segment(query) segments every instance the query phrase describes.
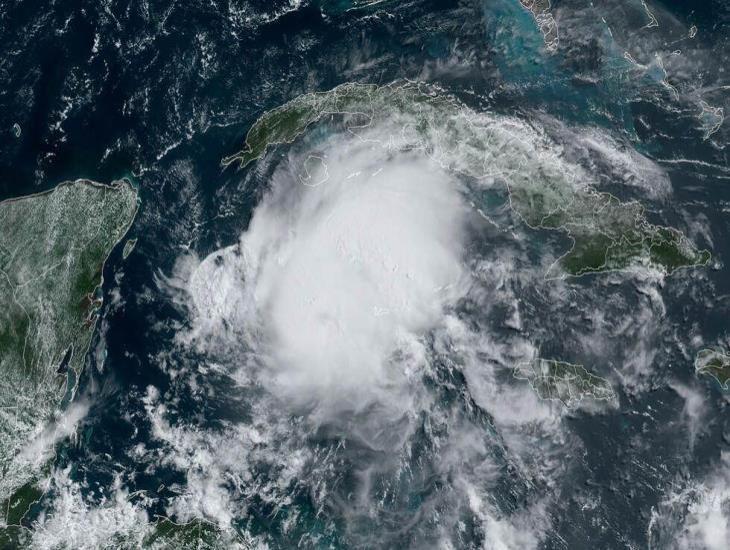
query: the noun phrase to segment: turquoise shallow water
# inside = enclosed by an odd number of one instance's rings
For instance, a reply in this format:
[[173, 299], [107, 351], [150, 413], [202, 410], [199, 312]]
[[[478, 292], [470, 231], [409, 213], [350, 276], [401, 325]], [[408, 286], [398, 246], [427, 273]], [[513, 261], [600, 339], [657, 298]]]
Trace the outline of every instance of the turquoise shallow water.
[[[509, 548], [666, 547], [693, 543], [705, 509], [728, 520], [728, 396], [713, 379], [694, 374], [693, 357], [701, 347], [729, 347], [730, 169], [727, 156], [728, 127], [716, 110], [730, 108], [722, 64], [728, 53], [729, 8], [716, 1], [694, 6], [647, 2], [659, 25], [653, 27], [641, 2], [552, 2], [560, 42], [549, 52], [533, 16], [517, 0], [384, 2], [355, 10], [350, 2], [227, 2], [14, 3], [0, 9], [0, 199], [32, 193], [81, 176], [105, 182], [126, 175], [139, 186], [142, 204], [130, 237], [139, 241], [126, 261], [116, 249], [105, 268], [104, 310], [77, 397], [90, 405], [74, 436], [58, 442], [48, 491], [22, 519], [37, 547], [61, 532], [52, 519], [91, 533], [66, 547], [134, 547], [135, 526], [120, 519], [138, 512], [152, 525], [160, 515], [187, 522], [185, 511], [221, 527], [242, 545], [267, 544], [272, 548], [307, 547], [487, 547], [500, 541]], [[546, 417], [511, 376], [509, 354], [475, 346], [469, 360], [495, 375], [485, 383], [466, 367], [468, 353], [449, 353], [459, 345], [423, 336], [431, 370], [415, 386], [429, 405], [365, 433], [380, 413], [377, 404], [319, 424], [317, 404], [289, 413], [272, 405], [264, 389], [231, 374], [257, 354], [236, 325], [219, 329], [237, 335], [235, 349], [207, 354], [179, 343], [195, 321], [166, 283], [190, 252], [201, 259], [239, 239], [287, 158], [326, 148], [333, 128], [322, 124], [289, 147], [279, 147], [245, 170], [221, 167], [220, 159], [240, 149], [249, 126], [264, 112], [309, 91], [325, 91], [348, 80], [382, 84], [403, 78], [434, 82], [453, 92], [475, 109], [526, 119], [558, 140], [563, 157], [585, 166], [601, 190], [644, 203], [650, 222], [675, 226], [713, 254], [713, 265], [662, 280], [619, 275], [583, 277], [557, 287], [530, 279], [550, 252], [570, 246], [564, 234], [528, 230], [509, 214], [505, 192], [485, 191], [481, 205], [493, 221], [467, 247], [467, 253], [504, 267], [480, 273], [488, 300], [464, 299], [455, 309], [467, 326], [507, 349], [512, 341], [530, 341], [543, 356], [580, 363], [610, 380], [618, 395], [616, 407], [566, 411], [558, 407]], [[617, 155], [633, 149], [646, 156], [658, 173], [640, 187], [636, 157]], [[652, 195], [651, 184], [667, 179], [671, 193]], [[212, 544], [230, 548], [230, 537]]]

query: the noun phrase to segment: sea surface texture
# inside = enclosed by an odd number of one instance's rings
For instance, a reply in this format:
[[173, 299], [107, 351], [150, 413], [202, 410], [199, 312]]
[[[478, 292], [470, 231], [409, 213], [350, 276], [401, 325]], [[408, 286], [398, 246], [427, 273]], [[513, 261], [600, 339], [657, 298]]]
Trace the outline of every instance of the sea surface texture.
[[9, 1], [0, 4], [0, 548], [65, 549], [580, 549], [727, 550], [730, 546], [730, 265], [730, 4], [724, 0], [151, 0]]

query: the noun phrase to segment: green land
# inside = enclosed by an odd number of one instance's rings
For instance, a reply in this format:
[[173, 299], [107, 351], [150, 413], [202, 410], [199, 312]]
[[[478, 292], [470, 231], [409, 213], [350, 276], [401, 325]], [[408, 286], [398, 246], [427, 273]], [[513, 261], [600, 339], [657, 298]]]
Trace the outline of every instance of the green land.
[[583, 399], [588, 398], [599, 400], [611, 400], [615, 398], [615, 393], [608, 381], [587, 371], [583, 366], [560, 361], [538, 358], [531, 361], [519, 364], [512, 373], [515, 378], [528, 381], [540, 398], [544, 399], [559, 400], [567, 406], [573, 406]]
[[723, 390], [730, 390], [730, 354], [719, 350], [704, 349], [697, 353], [695, 361], [695, 368], [697, 373], [707, 375], [713, 377], [720, 385]]
[[124, 244], [122, 254], [123, 259], [127, 259], [128, 257], [133, 251], [135, 247], [137, 242], [137, 238], [132, 238], [134, 239], [130, 239]]
[[[0, 395], [0, 520], [5, 525], [16, 525], [41, 493], [34, 481], [45, 466], [38, 456], [26, 456], [23, 450], [55, 417], [73, 396], [93, 334], [101, 301], [98, 291], [102, 283], [103, 267], [114, 246], [122, 239], [132, 223], [138, 208], [137, 192], [130, 182], [123, 180], [110, 185], [102, 185], [85, 180], [61, 184], [49, 192], [0, 202], [0, 369], [3, 379]], [[9, 538], [15, 531], [6, 527], [0, 535]]]
[[583, 181], [587, 174], [564, 172], [565, 163], [555, 151], [560, 148], [541, 132], [520, 119], [475, 111], [439, 88], [421, 83], [401, 82], [388, 85], [344, 84], [326, 92], [306, 94], [264, 114], [250, 128], [242, 151], [221, 160], [224, 165], [238, 163], [242, 168], [261, 157], [274, 145], [294, 142], [311, 125], [322, 122], [337, 124], [349, 133], [372, 140], [368, 132], [377, 126], [378, 136], [384, 146], [409, 150], [420, 149], [444, 168], [485, 183], [501, 182], [506, 189], [512, 210], [531, 228], [562, 231], [573, 240], [573, 246], [549, 270], [546, 276], [552, 278], [642, 268], [650, 268], [669, 274], [680, 268], [707, 265], [711, 254], [698, 248], [676, 229], [651, 224], [646, 220], [643, 207], [636, 201], [624, 202], [609, 194], [599, 192]]
[[193, 520], [188, 523], [178, 524], [168, 519], [161, 519], [154, 523], [149, 534], [144, 539], [142, 547], [153, 549], [193, 549], [202, 550], [224, 548], [245, 548], [247, 547], [232, 534], [223, 532], [216, 526], [203, 520]]

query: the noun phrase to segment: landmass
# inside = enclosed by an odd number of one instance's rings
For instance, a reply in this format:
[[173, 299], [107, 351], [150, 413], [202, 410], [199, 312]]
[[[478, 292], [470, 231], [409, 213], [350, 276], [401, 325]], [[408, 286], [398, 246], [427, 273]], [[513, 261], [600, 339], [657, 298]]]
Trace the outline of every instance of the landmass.
[[248, 548], [233, 533], [221, 531], [216, 525], [200, 519], [196, 519], [186, 523], [178, 524], [167, 518], [163, 518], [154, 523], [150, 532], [144, 539], [143, 548], [170, 548], [181, 549], [212, 550], [222, 548]]
[[513, 376], [518, 379], [527, 380], [540, 398], [560, 401], [567, 406], [574, 406], [583, 399], [588, 398], [599, 400], [611, 400], [615, 399], [615, 393], [608, 381], [587, 371], [583, 366], [560, 361], [539, 358], [519, 364], [513, 371]]
[[[239, 537], [235, 532], [223, 531], [215, 525], [202, 519], [195, 519], [185, 523], [177, 523], [167, 518], [159, 518], [145, 526], [145, 532], [138, 534], [122, 535], [116, 542], [120, 548], [179, 549], [216, 550], [222, 548], [243, 550], [252, 547]], [[0, 548], [22, 548], [32, 546], [32, 530], [20, 524], [24, 512], [42, 496], [42, 492], [34, 487], [29, 490], [19, 491], [19, 498], [14, 511], [10, 509], [7, 514], [8, 527], [0, 528]]]
[[241, 167], [245, 167], [251, 162], [260, 158], [271, 145], [291, 143], [305, 131], [307, 127], [328, 115], [361, 115], [367, 119], [373, 116], [372, 110], [366, 110], [373, 94], [377, 92], [378, 87], [374, 85], [347, 84], [336, 88], [329, 92], [305, 94], [277, 108], [267, 112], [256, 121], [247, 134], [243, 151], [222, 159], [223, 166], [239, 161]]
[[12, 496], [2, 503], [2, 507], [0, 511], [0, 548], [20, 548], [29, 546], [29, 540], [30, 531], [26, 527], [22, 525], [22, 520], [36, 502], [43, 496], [43, 492], [37, 484], [35, 480], [31, 480], [15, 491]]
[[718, 382], [723, 390], [730, 390], [730, 354], [720, 350], [704, 349], [697, 353], [695, 360], [695, 365], [696, 373], [710, 376]]
[[715, 107], [700, 99], [700, 105], [701, 111], [698, 116], [700, 127], [703, 133], [703, 140], [707, 140], [720, 129], [725, 119], [723, 107]]
[[373, 139], [367, 134], [376, 122], [391, 132], [380, 143], [385, 148], [420, 149], [446, 169], [461, 173], [487, 185], [491, 180], [503, 183], [507, 191], [511, 208], [530, 228], [563, 231], [573, 240], [573, 245], [545, 274], [550, 279], [637, 268], [651, 268], [670, 275], [679, 268], [707, 265], [712, 257], [708, 250], [699, 250], [678, 230], [649, 223], [640, 204], [635, 201], [622, 202], [611, 194], [600, 192], [584, 181], [586, 175], [560, 172], [559, 147], [523, 120], [475, 111], [436, 86], [411, 82], [397, 82], [383, 86], [347, 83], [326, 92], [306, 94], [262, 115], [248, 131], [243, 150], [222, 160], [223, 165], [238, 163], [243, 168], [262, 156], [270, 147], [295, 141], [310, 125], [326, 121], [364, 139]]
[[[645, 220], [643, 207], [635, 201], [623, 203], [608, 193], [598, 193], [590, 196], [590, 204], [582, 205], [577, 201], [557, 209], [540, 220], [531, 219], [534, 228], [565, 229], [573, 240], [573, 247], [558, 260], [556, 267], [573, 276], [611, 271], [619, 271], [641, 266], [658, 268], [669, 274], [680, 268], [707, 265], [711, 258], [709, 251], [699, 250], [680, 232], [672, 228], [650, 224]], [[561, 277], [561, 271], [552, 269], [547, 272], [547, 277]], [[527, 212], [526, 216], [535, 215], [537, 209]]]
[[[127, 179], [104, 185], [85, 180], [64, 183], [47, 192], [0, 202], [0, 370], [3, 380], [0, 391], [0, 520], [7, 526], [15, 526], [40, 494], [34, 478], [45, 465], [40, 456], [27, 456], [24, 451], [73, 397], [91, 340], [102, 300], [99, 290], [103, 280], [103, 267], [113, 248], [125, 235], [137, 212], [138, 198], [136, 189]], [[19, 530], [0, 529], [0, 540]]]
[[137, 238], [132, 238], [134, 239], [130, 239], [124, 244], [122, 254], [123, 259], [127, 259], [130, 254], [131, 254], [135, 247], [137, 242]]
[[532, 14], [539, 29], [543, 36], [547, 51], [553, 52], [557, 50], [558, 44], [558, 31], [557, 24], [550, 10], [551, 6], [550, 0], [520, 0], [521, 5]]

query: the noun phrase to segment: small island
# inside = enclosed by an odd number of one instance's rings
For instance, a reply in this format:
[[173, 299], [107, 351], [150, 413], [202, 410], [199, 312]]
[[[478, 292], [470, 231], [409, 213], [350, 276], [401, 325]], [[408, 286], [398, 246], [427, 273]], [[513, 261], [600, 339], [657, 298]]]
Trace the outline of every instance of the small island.
[[137, 238], [134, 238], [130, 239], [124, 244], [122, 253], [122, 257], [126, 260], [133, 251], [135, 247], [137, 242]]
[[694, 365], [697, 374], [701, 374], [710, 376], [715, 379], [723, 390], [730, 390], [730, 354], [724, 351], [709, 349], [702, 349], [696, 356]]
[[513, 370], [513, 376], [518, 379], [528, 381], [540, 398], [548, 400], [557, 400], [569, 407], [576, 406], [582, 399], [589, 398], [597, 400], [613, 400], [616, 396], [613, 389], [608, 381], [587, 371], [583, 366], [560, 361], [538, 358], [520, 364]]

